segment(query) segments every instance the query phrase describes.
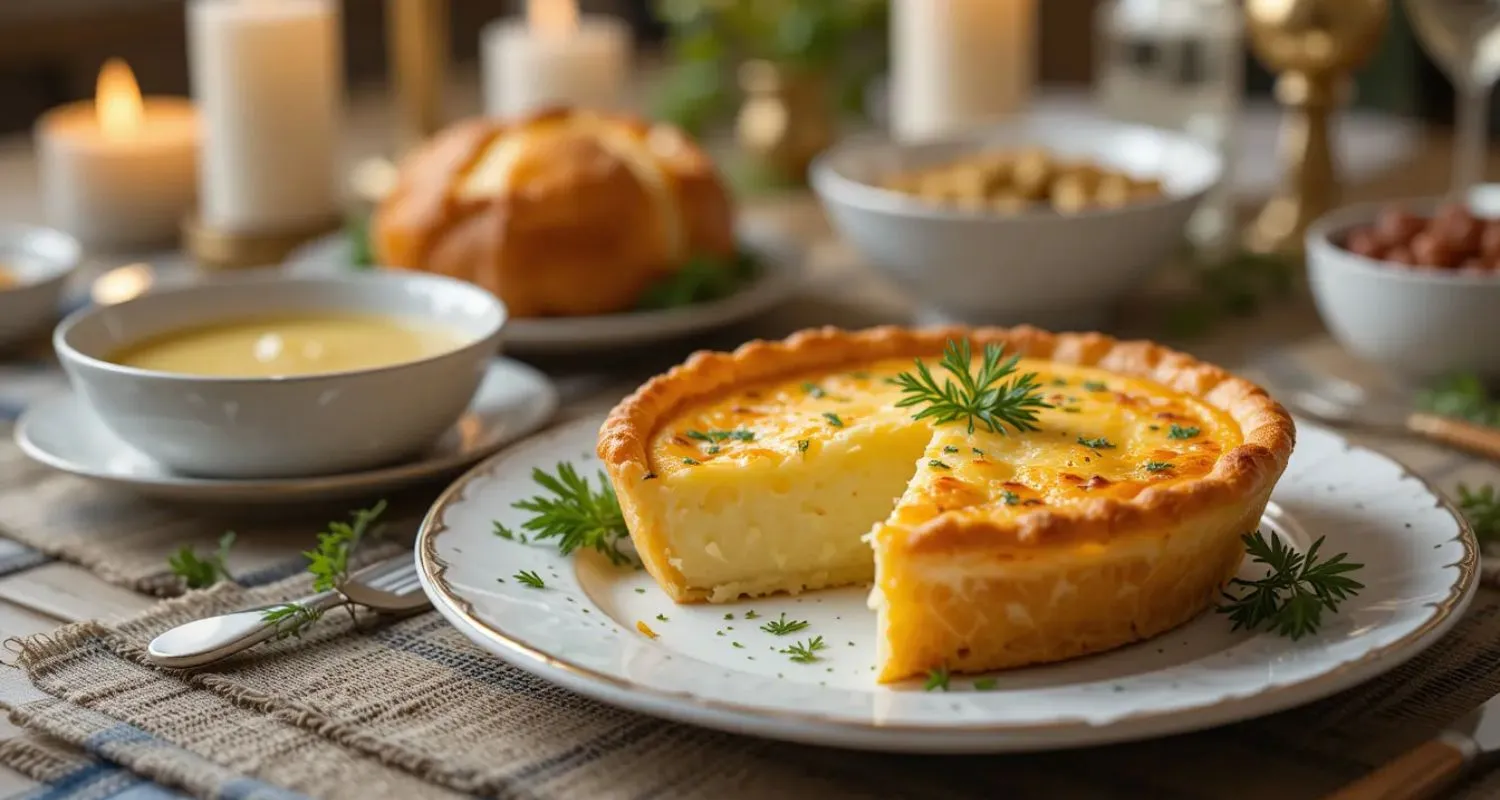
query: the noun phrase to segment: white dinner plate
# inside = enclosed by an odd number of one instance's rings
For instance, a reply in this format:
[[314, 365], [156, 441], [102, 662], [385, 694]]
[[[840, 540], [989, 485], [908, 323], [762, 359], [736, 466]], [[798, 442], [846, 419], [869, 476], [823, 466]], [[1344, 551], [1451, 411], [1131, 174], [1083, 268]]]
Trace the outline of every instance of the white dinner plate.
[[[1057, 664], [995, 673], [996, 689], [981, 692], [970, 677], [952, 677], [950, 691], [924, 691], [920, 681], [881, 687], [873, 682], [875, 623], [861, 587], [758, 599], [727, 605], [675, 605], [643, 571], [614, 568], [590, 551], [579, 558], [562, 557], [552, 541], [524, 543], [493, 535], [495, 520], [516, 529], [527, 516], [510, 504], [537, 493], [529, 473], [568, 460], [596, 481], [595, 441], [599, 420], [584, 420], [534, 437], [479, 465], [452, 486], [431, 509], [416, 543], [423, 585], [440, 613], [478, 645], [514, 665], [586, 696], [636, 711], [734, 732], [834, 746], [899, 751], [956, 753], [1051, 749], [1130, 740], [1221, 725], [1306, 703], [1388, 671], [1432, 643], [1456, 621], [1475, 590], [1478, 550], [1473, 534], [1452, 507], [1423, 481], [1383, 455], [1353, 445], [1328, 430], [1301, 422], [1297, 448], [1262, 526], [1302, 549], [1324, 535], [1324, 556], [1348, 551], [1366, 588], [1312, 635], [1295, 641], [1269, 633], [1234, 632], [1224, 614], [1206, 613], [1184, 626], [1133, 646]], [[778, 650], [816, 634], [829, 645], [816, 663], [794, 663]], [[759, 628], [782, 614], [811, 623], [805, 630], [779, 638]], [[530, 588], [512, 577], [522, 569], [536, 572], [546, 588]], [[660, 636], [655, 641], [637, 631], [638, 620]], [[1241, 577], [1259, 577], [1262, 571], [1245, 564]]]
[[[504, 347], [509, 352], [531, 355], [557, 355], [608, 351], [682, 338], [740, 322], [770, 310], [787, 300], [796, 291], [801, 279], [803, 248], [787, 235], [769, 227], [742, 224], [739, 236], [742, 247], [756, 256], [762, 270], [755, 280], [727, 298], [681, 308], [578, 317], [514, 318], [507, 320]], [[337, 234], [314, 241], [293, 253], [286, 261], [286, 268], [295, 274], [321, 274], [353, 268], [354, 247], [345, 234]]]
[[250, 480], [199, 478], [178, 475], [125, 444], [110, 431], [75, 393], [65, 392], [31, 402], [18, 420], [13, 434], [19, 446], [32, 459], [65, 472], [105, 482], [142, 495], [195, 503], [296, 503], [336, 499], [381, 491], [456, 472], [507, 444], [535, 431], [550, 419], [558, 404], [557, 392], [548, 378], [534, 368], [506, 358], [492, 360], [468, 410], [423, 457], [405, 463], [359, 472], [303, 478]]

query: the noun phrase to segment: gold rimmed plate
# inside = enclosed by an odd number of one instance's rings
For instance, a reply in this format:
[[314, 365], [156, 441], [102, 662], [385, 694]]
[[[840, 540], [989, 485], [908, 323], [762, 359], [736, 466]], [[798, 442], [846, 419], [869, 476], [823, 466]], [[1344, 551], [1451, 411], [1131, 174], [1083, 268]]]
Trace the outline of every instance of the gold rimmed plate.
[[[1310, 702], [1378, 675], [1417, 654], [1452, 626], [1476, 588], [1477, 544], [1465, 522], [1430, 486], [1391, 460], [1312, 424], [1299, 424], [1299, 444], [1261, 528], [1302, 549], [1323, 535], [1325, 554], [1348, 551], [1367, 587], [1314, 635], [1295, 641], [1269, 633], [1233, 631], [1224, 615], [1209, 613], [1151, 640], [1092, 657], [984, 676], [953, 676], [946, 691], [925, 691], [920, 681], [882, 687], [873, 681], [875, 622], [861, 587], [723, 604], [677, 606], [641, 571], [611, 566], [593, 553], [564, 558], [551, 542], [523, 542], [494, 535], [495, 521], [517, 530], [526, 515], [511, 504], [536, 493], [530, 471], [569, 461], [592, 478], [599, 466], [593, 454], [599, 420], [591, 418], [538, 435], [480, 464], [451, 487], [432, 508], [416, 541], [419, 572], [436, 609], [477, 645], [522, 669], [597, 700], [649, 714], [723, 730], [825, 745], [910, 752], [995, 752], [1064, 748], [1152, 737], [1229, 723]], [[784, 651], [817, 635], [825, 645], [813, 662], [795, 661]], [[783, 614], [808, 626], [779, 637], [760, 626]], [[514, 576], [533, 572], [545, 585], [537, 589]], [[1248, 563], [1241, 576], [1260, 577]]]

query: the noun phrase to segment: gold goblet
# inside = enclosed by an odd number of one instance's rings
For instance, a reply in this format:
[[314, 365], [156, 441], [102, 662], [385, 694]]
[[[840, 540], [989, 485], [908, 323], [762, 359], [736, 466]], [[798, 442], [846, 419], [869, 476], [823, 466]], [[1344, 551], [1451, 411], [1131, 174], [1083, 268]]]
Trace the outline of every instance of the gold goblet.
[[1285, 108], [1279, 155], [1283, 171], [1282, 185], [1245, 232], [1245, 246], [1254, 252], [1302, 255], [1305, 231], [1312, 221], [1337, 203], [1340, 190], [1335, 159], [1330, 144], [1330, 116], [1348, 94], [1349, 74], [1372, 55], [1383, 34], [1389, 12], [1388, 0], [1247, 0], [1245, 5], [1251, 49], [1269, 70], [1278, 73], [1274, 96]]

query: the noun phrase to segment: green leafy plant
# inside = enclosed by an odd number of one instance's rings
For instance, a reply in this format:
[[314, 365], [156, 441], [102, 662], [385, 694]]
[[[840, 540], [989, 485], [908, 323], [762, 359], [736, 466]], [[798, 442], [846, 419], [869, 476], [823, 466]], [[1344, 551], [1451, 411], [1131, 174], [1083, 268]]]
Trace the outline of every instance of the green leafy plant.
[[1040, 410], [1053, 407], [1043, 399], [1036, 373], [1027, 373], [1001, 383], [1016, 372], [1019, 355], [1002, 362], [1003, 348], [995, 344], [986, 345], [978, 373], [971, 373], [972, 354], [969, 342], [948, 340], [939, 366], [951, 375], [940, 387], [923, 361], [916, 360], [916, 373], [900, 373], [892, 381], [901, 388], [903, 397], [896, 403], [897, 407], [920, 407], [914, 419], [933, 419], [936, 425], [966, 419], [969, 433], [973, 433], [977, 423], [993, 433], [1004, 433], [1007, 425], [1019, 432], [1038, 430], [1036, 415]]
[[[370, 508], [353, 512], [350, 522], [336, 521], [330, 522], [326, 530], [318, 534], [317, 547], [304, 553], [308, 560], [307, 571], [314, 576], [313, 588], [320, 592], [334, 589], [348, 577], [349, 557], [370, 532], [388, 504], [382, 499]], [[262, 612], [263, 621], [274, 624], [277, 629], [277, 638], [300, 637], [305, 630], [320, 619], [324, 612], [298, 603], [290, 602], [271, 607]]]
[[761, 626], [761, 630], [779, 636], [790, 634], [807, 628], [809, 624], [807, 621], [795, 620], [788, 620], [784, 611], [778, 620], [768, 622]]
[[864, 85], [884, 68], [888, 0], [850, 0], [807, 2], [800, 0], [659, 0], [656, 4], [657, 15], [668, 27], [667, 55], [671, 66], [654, 102], [656, 114], [696, 133], [731, 111], [737, 94], [732, 70], [744, 59], [765, 59], [783, 64], [827, 73], [836, 82], [839, 106], [856, 112], [862, 109]]
[[811, 663], [821, 660], [817, 654], [828, 647], [821, 636], [815, 636], [805, 642], [798, 642], [777, 652], [790, 656], [791, 661], [798, 663]]
[[1456, 374], [1443, 379], [1433, 386], [1419, 393], [1417, 403], [1420, 408], [1431, 413], [1464, 420], [1475, 424], [1500, 428], [1500, 403], [1493, 399], [1481, 380], [1473, 374]]
[[638, 310], [659, 310], [679, 308], [727, 298], [755, 280], [760, 275], [760, 266], [748, 253], [741, 253], [728, 260], [699, 255], [693, 257], [678, 270], [647, 289], [637, 303]]
[[949, 669], [945, 666], [939, 666], [930, 670], [927, 675], [923, 685], [924, 691], [941, 691], [945, 692], [949, 691], [951, 678]]
[[1321, 625], [1323, 612], [1336, 613], [1341, 602], [1357, 594], [1364, 586], [1347, 574], [1361, 569], [1363, 565], [1347, 561], [1347, 553], [1341, 553], [1325, 560], [1319, 558], [1323, 536], [1314, 541], [1305, 554], [1297, 552], [1274, 535], [1268, 539], [1257, 530], [1241, 537], [1252, 562], [1266, 565], [1268, 569], [1264, 578], [1251, 581], [1235, 578], [1229, 584], [1241, 592], [1226, 591], [1217, 611], [1228, 615], [1235, 629], [1270, 630], [1294, 640], [1316, 632]]
[[1250, 316], [1259, 310], [1267, 299], [1287, 295], [1294, 285], [1295, 267], [1292, 261], [1279, 255], [1238, 252], [1220, 260], [1206, 261], [1196, 258], [1186, 259], [1184, 263], [1191, 270], [1195, 285], [1189, 297], [1168, 308], [1165, 319], [1166, 335], [1184, 338], [1205, 334], [1225, 318]]
[[222, 580], [229, 581], [233, 579], [226, 566], [226, 560], [235, 540], [236, 534], [230, 530], [220, 537], [216, 551], [201, 558], [192, 547], [184, 546], [168, 558], [168, 566], [172, 573], [182, 578], [186, 586], [191, 589], [207, 588]]

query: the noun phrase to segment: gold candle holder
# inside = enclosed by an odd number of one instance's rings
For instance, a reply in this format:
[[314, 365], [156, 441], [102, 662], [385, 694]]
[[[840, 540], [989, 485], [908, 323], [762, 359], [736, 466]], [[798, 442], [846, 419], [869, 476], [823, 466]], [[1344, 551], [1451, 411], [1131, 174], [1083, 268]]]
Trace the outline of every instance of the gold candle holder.
[[1251, 50], [1269, 70], [1278, 73], [1274, 94], [1285, 110], [1279, 149], [1283, 178], [1279, 189], [1247, 229], [1243, 243], [1250, 251], [1302, 256], [1306, 230], [1312, 222], [1339, 202], [1340, 186], [1335, 156], [1330, 143], [1332, 113], [1343, 103], [1348, 92], [1349, 74], [1372, 55], [1382, 36], [1389, 13], [1389, 0], [1247, 0], [1245, 6]]
[[386, 0], [387, 49], [389, 77], [398, 114], [398, 152], [404, 152], [437, 132], [446, 121], [443, 109], [443, 89], [449, 50], [448, 32], [449, 0]]

